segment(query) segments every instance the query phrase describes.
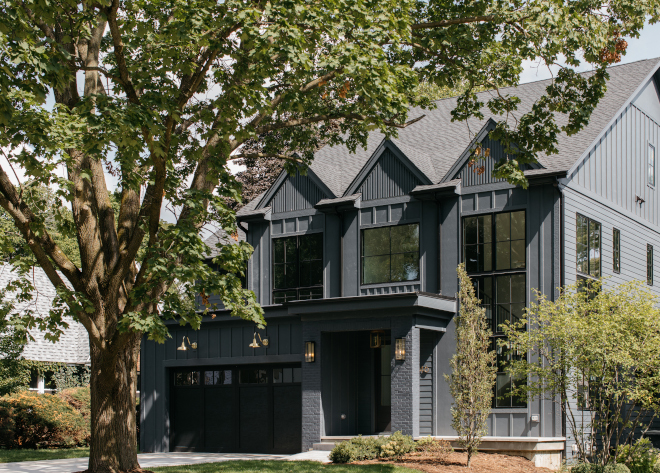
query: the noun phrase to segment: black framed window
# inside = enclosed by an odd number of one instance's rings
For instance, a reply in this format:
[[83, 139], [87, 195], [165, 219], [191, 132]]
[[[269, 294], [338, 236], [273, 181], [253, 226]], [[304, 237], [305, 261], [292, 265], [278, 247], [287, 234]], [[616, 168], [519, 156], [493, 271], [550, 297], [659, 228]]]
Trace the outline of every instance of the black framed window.
[[273, 239], [273, 303], [283, 303], [295, 300], [305, 300], [323, 298], [323, 233], [318, 233]]
[[655, 182], [656, 156], [655, 147], [649, 143], [648, 152], [648, 184], [651, 186], [655, 186]]
[[649, 285], [653, 285], [653, 246], [649, 244], [647, 244], [647, 284]]
[[613, 271], [616, 273], [620, 273], [620, 230], [615, 228], [613, 230]]
[[526, 407], [526, 400], [514, 397], [511, 392], [516, 383], [526, 381], [513, 379], [506, 371], [506, 365], [512, 358], [525, 356], [498, 345], [498, 340], [503, 339], [501, 325], [505, 322], [516, 323], [523, 317], [526, 304], [526, 212], [522, 210], [517, 211], [466, 217], [463, 220], [463, 256], [467, 270], [475, 286], [476, 294], [485, 310], [493, 335], [491, 339], [492, 347], [497, 353], [497, 373], [493, 406], [503, 408]]
[[174, 386], [197, 386], [201, 384], [200, 372], [196, 370], [185, 370], [183, 371], [178, 371], [174, 373]]
[[577, 272], [595, 277], [601, 277], [601, 223], [576, 213], [576, 252]]
[[[526, 222], [525, 211], [510, 212], [475, 216], [464, 218], [463, 237], [463, 249], [464, 259], [468, 273], [475, 272], [489, 272], [496, 270], [526, 269]], [[493, 265], [493, 255], [495, 260]]]
[[362, 284], [371, 284], [419, 280], [419, 223], [366, 229], [362, 230], [362, 247], [361, 251], [362, 269], [361, 276]]

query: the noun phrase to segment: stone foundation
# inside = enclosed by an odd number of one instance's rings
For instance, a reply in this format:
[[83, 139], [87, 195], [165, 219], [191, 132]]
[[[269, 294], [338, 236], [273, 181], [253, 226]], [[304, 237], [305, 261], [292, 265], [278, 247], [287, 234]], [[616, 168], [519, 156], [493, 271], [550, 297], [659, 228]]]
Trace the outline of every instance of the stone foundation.
[[[565, 437], [484, 437], [478, 451], [506, 454], [509, 455], [521, 456], [533, 461], [536, 467], [544, 467], [553, 470], [559, 470], [561, 466], [565, 443]], [[457, 436], [435, 436], [434, 438], [438, 440], [446, 440], [450, 442], [453, 448], [460, 450]]]

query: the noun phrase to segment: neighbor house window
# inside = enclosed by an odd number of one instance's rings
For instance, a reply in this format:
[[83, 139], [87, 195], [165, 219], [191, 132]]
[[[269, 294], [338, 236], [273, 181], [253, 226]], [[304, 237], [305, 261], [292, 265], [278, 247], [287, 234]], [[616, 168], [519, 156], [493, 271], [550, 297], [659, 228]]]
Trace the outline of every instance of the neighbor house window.
[[362, 231], [362, 284], [373, 284], [419, 280], [419, 224], [410, 224], [366, 229]]
[[295, 300], [301, 300], [318, 299], [323, 297], [323, 233], [318, 233], [282, 238], [273, 239], [273, 272], [274, 276], [273, 287], [273, 303], [283, 303]]
[[595, 277], [601, 277], [601, 224], [587, 217], [577, 214], [576, 223], [576, 250], [577, 272]]
[[648, 154], [648, 184], [655, 187], [655, 179], [656, 157], [655, 148], [653, 145], [649, 145]]
[[620, 230], [615, 228], [613, 231], [613, 270], [616, 274], [620, 272]]
[[653, 285], [653, 246], [649, 244], [647, 244], [647, 284], [649, 285]]
[[486, 311], [486, 316], [493, 334], [491, 339], [493, 348], [497, 353], [497, 364], [498, 368], [493, 407], [526, 407], [526, 400], [512, 396], [511, 392], [516, 383], [525, 381], [513, 379], [506, 371], [506, 365], [513, 357], [524, 358], [524, 354], [514, 353], [510, 350], [498, 346], [498, 340], [505, 340], [502, 331], [502, 323], [516, 323], [523, 317], [526, 304], [526, 216], [524, 211], [502, 213], [467, 217], [463, 218], [463, 256], [466, 268], [475, 286], [476, 294]]

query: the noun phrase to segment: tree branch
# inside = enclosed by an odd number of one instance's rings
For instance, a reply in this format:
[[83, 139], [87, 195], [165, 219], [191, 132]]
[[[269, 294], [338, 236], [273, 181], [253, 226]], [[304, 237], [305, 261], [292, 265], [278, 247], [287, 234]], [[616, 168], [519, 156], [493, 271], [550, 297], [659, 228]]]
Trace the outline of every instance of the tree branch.
[[[298, 119], [293, 119], [282, 122], [277, 122], [256, 128], [255, 133], [260, 134], [280, 129], [320, 122], [338, 119], [345, 119], [363, 121], [368, 121], [372, 122], [377, 121], [373, 118], [362, 114], [348, 113], [346, 114], [341, 114], [319, 115], [313, 117]], [[421, 116], [404, 123], [400, 123], [389, 120], [382, 121], [388, 126], [403, 129], [417, 122], [425, 117], [427, 115], [421, 115]]]
[[465, 24], [479, 22], [488, 22], [492, 21], [496, 17], [493, 15], [483, 16], [471, 17], [449, 20], [445, 20], [433, 22], [429, 22], [410, 25], [412, 30], [445, 27], [458, 24]]

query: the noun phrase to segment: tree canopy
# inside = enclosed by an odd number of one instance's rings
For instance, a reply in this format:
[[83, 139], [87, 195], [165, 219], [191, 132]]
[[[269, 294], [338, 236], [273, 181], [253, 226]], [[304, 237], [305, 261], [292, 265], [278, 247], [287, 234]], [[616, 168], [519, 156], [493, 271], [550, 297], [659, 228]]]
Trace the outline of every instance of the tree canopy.
[[[220, 225], [228, 235], [236, 233], [235, 215], [226, 198], [240, 200], [240, 186], [225, 165], [230, 158], [279, 158], [289, 171], [309, 164], [320, 144], [344, 144], [352, 149], [365, 144], [369, 131], [378, 130], [390, 135], [406, 125], [409, 106], [433, 107], [429, 96], [411, 94], [421, 79], [441, 88], [465, 87], [453, 116], [457, 120], [481, 116], [487, 108], [501, 117], [490, 136], [501, 141], [512, 158], [499, 163], [494, 174], [517, 184], [527, 184], [520, 167], [542, 153], [552, 154], [559, 133], [574, 133], [584, 126], [606, 87], [606, 66], [618, 61], [626, 49], [625, 37], [638, 35], [646, 19], [658, 20], [658, 0], [620, 0], [616, 2], [551, 0], [453, 2], [398, 0], [308, 0], [256, 1], [107, 0], [80, 2], [73, 0], [5, 0], [0, 7], [0, 147], [9, 152], [10, 168], [0, 167], [0, 205], [10, 217], [36, 261], [58, 289], [61, 303], [80, 320], [89, 333], [92, 363], [92, 440], [89, 471], [118, 471], [135, 469], [133, 401], [137, 352], [142, 333], [162, 342], [169, 334], [164, 319], [176, 318], [197, 328], [202, 318], [169, 289], [175, 281], [198, 294], [218, 294], [231, 313], [262, 325], [262, 313], [252, 293], [241, 286], [240, 279], [252, 250], [246, 243], [220, 244], [215, 260], [220, 276], [202, 261], [209, 251], [199, 232], [207, 225]], [[525, 60], [538, 58], [561, 69], [533, 108], [514, 117], [519, 100], [514, 94], [495, 93], [483, 104], [474, 91], [516, 85]], [[16, 185], [16, 176], [54, 190], [53, 214], [70, 208], [71, 224], [58, 226], [79, 248], [67, 248], [46, 223], [38, 203], [27, 198], [24, 183]], [[160, 212], [166, 203], [176, 211], [175, 222], [164, 222]], [[591, 75], [578, 75], [572, 67], [585, 63], [594, 69]], [[108, 179], [117, 180], [117, 207], [110, 197]], [[17, 252], [12, 264], [21, 265], [27, 255]], [[119, 455], [106, 452], [120, 438]], [[251, 140], [259, 140], [257, 149], [245, 147]], [[46, 99], [52, 92], [55, 104], [51, 108]]]

